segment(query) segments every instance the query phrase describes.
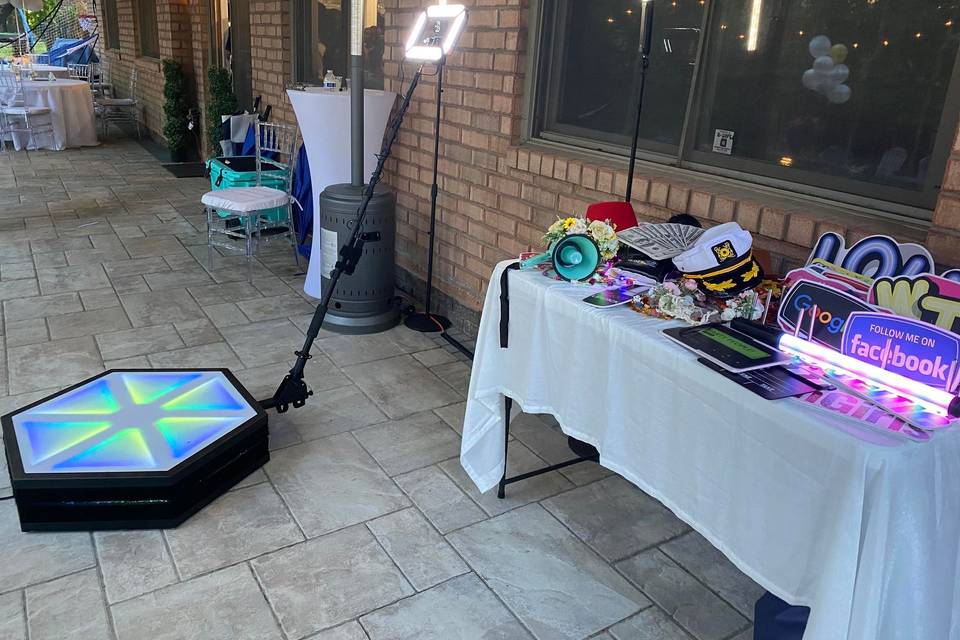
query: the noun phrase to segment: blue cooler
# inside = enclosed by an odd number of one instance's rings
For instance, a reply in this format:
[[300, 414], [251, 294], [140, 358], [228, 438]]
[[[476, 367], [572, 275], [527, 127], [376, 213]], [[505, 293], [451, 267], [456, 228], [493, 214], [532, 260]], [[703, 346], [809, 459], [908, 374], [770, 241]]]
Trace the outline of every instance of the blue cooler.
[[[257, 187], [256, 157], [252, 156], [231, 156], [211, 159], [207, 163], [207, 170], [210, 177], [212, 190], [217, 190], [238, 187]], [[263, 160], [261, 166], [261, 185], [285, 191], [287, 168]], [[271, 222], [279, 222], [285, 219], [284, 206], [264, 211], [264, 216]], [[225, 218], [229, 213], [221, 210], [217, 210], [218, 215]]]

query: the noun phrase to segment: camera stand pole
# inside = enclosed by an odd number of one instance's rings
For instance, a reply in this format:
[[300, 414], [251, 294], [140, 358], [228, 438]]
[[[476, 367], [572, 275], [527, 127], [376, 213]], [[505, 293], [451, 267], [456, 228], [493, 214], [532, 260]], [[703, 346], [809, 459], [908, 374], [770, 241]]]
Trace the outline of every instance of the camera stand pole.
[[294, 353], [298, 359], [272, 396], [259, 402], [264, 409], [275, 408], [278, 413], [285, 413], [291, 405], [295, 408], [303, 407], [311, 393], [304, 381], [304, 368], [311, 357], [310, 350], [323, 324], [333, 294], [341, 276], [353, 274], [362, 255], [364, 242], [379, 240], [379, 232], [366, 233], [362, 231], [366, 211], [375, 189], [381, 178], [385, 163], [398, 136], [403, 119], [410, 105], [413, 94], [422, 76], [422, 64], [413, 77], [397, 113], [388, 130], [386, 139], [379, 155], [377, 165], [364, 189], [363, 196], [354, 221], [352, 234], [347, 242], [339, 249], [339, 257], [329, 276], [330, 280], [315, 311], [302, 348]]

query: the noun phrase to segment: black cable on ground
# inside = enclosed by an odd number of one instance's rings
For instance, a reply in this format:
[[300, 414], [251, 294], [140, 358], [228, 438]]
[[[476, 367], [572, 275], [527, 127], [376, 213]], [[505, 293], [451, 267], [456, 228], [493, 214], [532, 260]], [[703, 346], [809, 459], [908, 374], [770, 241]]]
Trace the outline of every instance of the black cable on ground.
[[447, 331], [442, 331], [441, 335], [447, 342], [456, 348], [468, 358], [472, 361], [474, 358], [474, 353], [450, 335]]

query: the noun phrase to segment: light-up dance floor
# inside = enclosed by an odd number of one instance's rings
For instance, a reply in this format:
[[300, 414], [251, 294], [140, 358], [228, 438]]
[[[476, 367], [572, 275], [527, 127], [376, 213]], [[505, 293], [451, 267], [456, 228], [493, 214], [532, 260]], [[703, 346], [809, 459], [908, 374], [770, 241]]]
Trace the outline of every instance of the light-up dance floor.
[[163, 526], [174, 526], [266, 460], [267, 416], [226, 370], [112, 370], [2, 418], [13, 489], [24, 529], [82, 529]]

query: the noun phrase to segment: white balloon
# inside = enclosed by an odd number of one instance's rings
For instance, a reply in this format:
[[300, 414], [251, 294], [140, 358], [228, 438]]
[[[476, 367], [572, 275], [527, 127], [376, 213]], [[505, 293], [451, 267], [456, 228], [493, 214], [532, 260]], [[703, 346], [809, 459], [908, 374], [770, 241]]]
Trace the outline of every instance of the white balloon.
[[838, 84], [830, 89], [827, 95], [829, 102], [836, 104], [844, 104], [849, 100], [852, 94], [852, 91], [848, 85], [842, 84]]
[[821, 89], [823, 78], [823, 76], [812, 69], [808, 69], [802, 76], [802, 83], [804, 87], [810, 90], [817, 91]]
[[849, 69], [845, 64], [835, 65], [828, 73], [831, 82], [838, 84], [845, 82], [849, 76]]
[[815, 58], [829, 55], [832, 44], [829, 38], [824, 35], [819, 35], [812, 38], [809, 44], [809, 53]]
[[816, 58], [813, 64], [813, 69], [821, 73], [828, 73], [833, 70], [834, 66], [832, 58], [828, 55], [824, 55]]

